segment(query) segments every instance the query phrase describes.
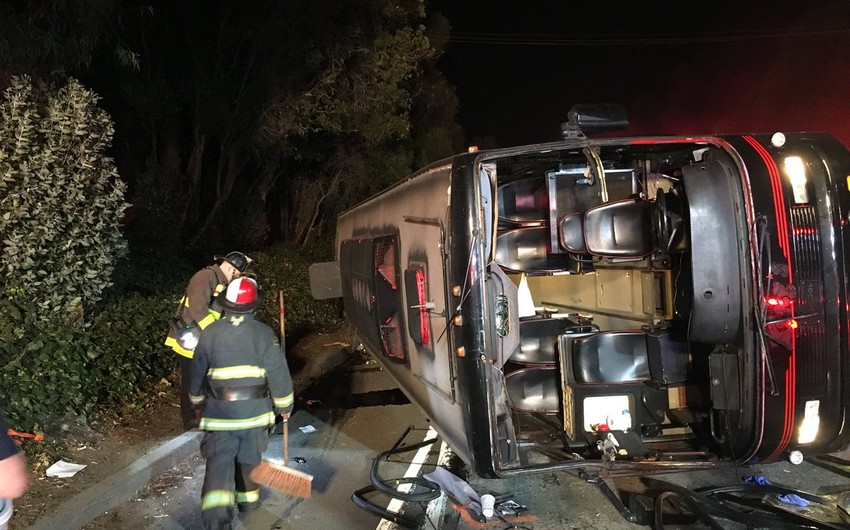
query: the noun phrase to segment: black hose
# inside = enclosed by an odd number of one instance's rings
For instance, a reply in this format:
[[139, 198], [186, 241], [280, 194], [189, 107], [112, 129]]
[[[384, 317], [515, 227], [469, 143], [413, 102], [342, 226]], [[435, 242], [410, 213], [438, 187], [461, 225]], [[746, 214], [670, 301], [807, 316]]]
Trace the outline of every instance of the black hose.
[[[439, 485], [420, 477], [406, 477], [395, 479], [382, 479], [378, 472], [378, 467], [381, 461], [392, 455], [422, 448], [434, 443], [437, 439], [430, 439], [413, 445], [401, 447], [396, 447], [378, 454], [373, 460], [370, 473], [370, 484], [354, 492], [351, 497], [351, 501], [357, 506], [362, 509], [405, 528], [419, 528], [420, 526], [415, 520], [382, 507], [366, 499], [364, 495], [378, 491], [406, 502], [427, 502], [439, 497], [441, 491]], [[409, 484], [413, 486], [412, 490], [424, 488], [426, 491], [418, 493], [406, 493], [399, 491], [398, 487], [403, 484]]]
[[409, 528], [417, 529], [421, 526], [414, 520], [398, 513], [392, 512], [365, 499], [364, 495], [376, 491], [374, 486], [369, 485], [354, 492], [351, 497], [351, 501], [357, 506], [383, 519], [390, 521], [399, 526]]
[[[370, 483], [379, 491], [407, 502], [426, 502], [439, 497], [441, 491], [438, 485], [421, 477], [410, 477], [395, 479], [382, 479], [378, 472], [378, 467], [381, 461], [392, 455], [422, 448], [434, 443], [436, 439], [430, 439], [413, 445], [387, 450], [377, 455], [373, 460], [370, 475]], [[427, 490], [420, 493], [405, 493], [398, 491], [398, 486], [402, 484], [411, 484]]]

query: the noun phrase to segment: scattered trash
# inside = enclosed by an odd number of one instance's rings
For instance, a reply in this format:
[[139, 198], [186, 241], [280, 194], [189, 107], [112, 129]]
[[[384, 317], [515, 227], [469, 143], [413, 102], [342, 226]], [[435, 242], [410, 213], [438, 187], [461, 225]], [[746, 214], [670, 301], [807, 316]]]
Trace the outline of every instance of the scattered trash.
[[321, 406], [321, 400], [315, 399], [309, 399], [305, 402], [308, 407], [317, 407]]
[[337, 346], [348, 347], [351, 345], [348, 343], [342, 342], [336, 341], [338, 342], [333, 342], [325, 344], [323, 345], [326, 347], [333, 346]]
[[525, 505], [521, 505], [516, 502], [512, 500], [508, 500], [498, 504], [497, 509], [498, 513], [504, 516], [516, 515], [523, 511], [527, 510], [527, 507]]
[[70, 463], [63, 460], [60, 460], [50, 466], [46, 471], [46, 475], [49, 477], [64, 478], [68, 478], [72, 477], [87, 466], [86, 465]]
[[299, 427], [299, 430], [306, 434], [311, 434], [317, 431], [312, 425], [307, 425], [305, 426]]
[[810, 503], [809, 501], [793, 493], [787, 494], [781, 494], [777, 495], [777, 499], [781, 502], [791, 505], [803, 507], [808, 507]]
[[494, 516], [495, 497], [490, 494], [485, 494], [480, 496], [480, 501], [482, 512], [485, 518], [490, 518]]
[[436, 467], [433, 472], [421, 475], [426, 479], [437, 484], [450, 496], [457, 501], [471, 510], [478, 517], [482, 516], [482, 509], [479, 494], [464, 480], [442, 467]]
[[[801, 507], [808, 507], [810, 503], [809, 501], [793, 493], [786, 494], [780, 494], [776, 495], [777, 499], [782, 503]], [[743, 478], [744, 482], [766, 486], [771, 486], [772, 484], [767, 478], [762, 475], [754, 475], [752, 476], [747, 476]]]
[[304, 464], [306, 463], [306, 459], [305, 458], [296, 456], [297, 457], [292, 457], [292, 461], [298, 464]]
[[743, 481], [747, 483], [756, 484], [766, 486], [772, 485], [768, 479], [762, 475], [754, 475], [748, 476], [743, 477]]

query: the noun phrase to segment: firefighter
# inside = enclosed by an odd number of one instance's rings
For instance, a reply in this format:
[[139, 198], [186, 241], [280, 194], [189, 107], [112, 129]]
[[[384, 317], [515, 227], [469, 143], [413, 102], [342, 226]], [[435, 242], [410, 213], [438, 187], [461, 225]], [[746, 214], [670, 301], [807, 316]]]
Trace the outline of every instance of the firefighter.
[[206, 471], [202, 491], [202, 518], [206, 528], [215, 530], [230, 529], [231, 510], [235, 504], [243, 512], [259, 506], [260, 487], [250, 480], [250, 473], [259, 463], [268, 444], [269, 430], [275, 423], [275, 412], [287, 420], [293, 408], [293, 385], [282, 346], [272, 328], [255, 319], [254, 311], [261, 301], [256, 281], [248, 277], [241, 277], [231, 282], [220, 302], [224, 312], [223, 318], [211, 324], [201, 333], [192, 364], [190, 390], [192, 402], [201, 408], [200, 427], [205, 433], [201, 443], [201, 454], [206, 460]]
[[222, 256], [214, 256], [214, 263], [195, 273], [191, 278], [185, 293], [178, 306], [175, 316], [171, 321], [165, 345], [181, 356], [181, 393], [180, 400], [182, 420], [185, 428], [189, 429], [197, 426], [197, 418], [188, 394], [189, 376], [194, 345], [200, 332], [221, 316], [221, 309], [216, 298], [231, 281], [239, 277], [245, 271], [252, 260], [241, 252], [234, 251]]

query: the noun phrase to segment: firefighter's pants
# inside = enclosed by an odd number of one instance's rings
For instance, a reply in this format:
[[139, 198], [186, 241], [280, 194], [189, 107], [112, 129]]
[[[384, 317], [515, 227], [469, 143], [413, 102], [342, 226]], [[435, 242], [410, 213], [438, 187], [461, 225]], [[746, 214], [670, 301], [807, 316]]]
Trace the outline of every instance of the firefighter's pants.
[[241, 509], [250, 509], [259, 503], [260, 488], [249, 477], [252, 470], [260, 463], [262, 455], [268, 445], [268, 429], [264, 427], [237, 431], [206, 431], [201, 443], [201, 454], [206, 460], [206, 471], [202, 491], [202, 519], [207, 530], [230, 530], [231, 510], [237, 503]]

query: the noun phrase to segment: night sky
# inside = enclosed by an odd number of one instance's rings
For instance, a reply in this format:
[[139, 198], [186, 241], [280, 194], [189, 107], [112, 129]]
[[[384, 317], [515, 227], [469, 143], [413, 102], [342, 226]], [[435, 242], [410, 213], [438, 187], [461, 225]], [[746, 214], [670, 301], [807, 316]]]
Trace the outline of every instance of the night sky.
[[429, 0], [429, 10], [440, 12], [448, 19], [453, 32], [438, 66], [456, 87], [461, 104], [460, 119], [470, 141], [491, 135], [502, 146], [558, 139], [567, 112], [574, 103], [611, 102], [627, 104], [631, 124], [628, 134], [720, 133], [807, 130], [828, 131], [850, 146], [850, 1], [749, 2], [573, 2], [550, 0], [487, 2]]

